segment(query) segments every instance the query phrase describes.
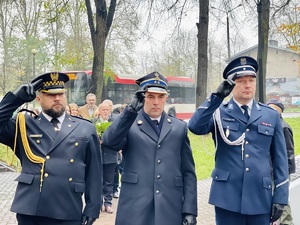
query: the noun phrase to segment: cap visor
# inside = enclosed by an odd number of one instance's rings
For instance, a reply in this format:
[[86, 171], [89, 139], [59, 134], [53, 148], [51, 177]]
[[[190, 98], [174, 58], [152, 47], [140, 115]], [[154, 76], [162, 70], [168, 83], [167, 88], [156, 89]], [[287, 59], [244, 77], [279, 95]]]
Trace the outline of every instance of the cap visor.
[[146, 89], [148, 90], [146, 91], [153, 93], [162, 93], [167, 94], [168, 93], [166, 89], [158, 87], [150, 87]]
[[65, 88], [61, 89], [62, 88], [59, 88], [55, 89], [51, 89], [45, 90], [41, 90], [41, 92], [51, 94], [58, 94], [66, 92], [66, 89]]
[[252, 71], [243, 71], [241, 72], [237, 72], [236, 78], [241, 77], [247, 76], [251, 76], [256, 77], [256, 73]]

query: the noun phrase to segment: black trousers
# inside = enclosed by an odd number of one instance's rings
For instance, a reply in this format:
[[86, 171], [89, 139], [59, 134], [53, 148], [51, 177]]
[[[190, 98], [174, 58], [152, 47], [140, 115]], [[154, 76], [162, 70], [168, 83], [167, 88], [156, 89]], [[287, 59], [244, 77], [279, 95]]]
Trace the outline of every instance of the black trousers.
[[51, 218], [39, 216], [35, 216], [20, 214], [16, 214], [17, 222], [18, 220], [18, 225], [58, 225], [56, 224], [63, 225], [80, 225], [82, 221], [78, 220], [62, 220]]
[[116, 163], [113, 163], [109, 164], [103, 164], [103, 184], [102, 199], [103, 197], [102, 204], [103, 206], [103, 201], [104, 199], [104, 205], [107, 206], [111, 206], [112, 204], [113, 189], [114, 177], [115, 168], [117, 164]]
[[215, 206], [216, 225], [270, 225], [270, 214], [246, 215], [235, 212], [229, 211]]

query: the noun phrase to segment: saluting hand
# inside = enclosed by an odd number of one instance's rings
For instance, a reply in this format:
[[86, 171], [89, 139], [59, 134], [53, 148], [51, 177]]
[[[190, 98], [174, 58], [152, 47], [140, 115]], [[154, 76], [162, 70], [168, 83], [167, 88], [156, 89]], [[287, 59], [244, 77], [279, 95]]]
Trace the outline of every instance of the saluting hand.
[[231, 77], [229, 77], [220, 84], [216, 92], [213, 93], [215, 94], [220, 98], [224, 99], [225, 98], [230, 94], [233, 89], [235, 85], [234, 79], [236, 76], [236, 74], [235, 74]]
[[136, 112], [139, 111], [142, 107], [143, 109], [144, 103], [144, 97], [145, 99], [144, 93], [147, 91], [145, 90], [138, 90], [140, 91], [136, 91], [134, 96], [129, 105], [129, 109], [130, 109]]
[[35, 83], [25, 84], [21, 85], [17, 90], [12, 93], [17, 97], [23, 102], [30, 102], [34, 100], [36, 96], [35, 91], [37, 91], [40, 87], [42, 84], [42, 79], [40, 79], [34, 82]]

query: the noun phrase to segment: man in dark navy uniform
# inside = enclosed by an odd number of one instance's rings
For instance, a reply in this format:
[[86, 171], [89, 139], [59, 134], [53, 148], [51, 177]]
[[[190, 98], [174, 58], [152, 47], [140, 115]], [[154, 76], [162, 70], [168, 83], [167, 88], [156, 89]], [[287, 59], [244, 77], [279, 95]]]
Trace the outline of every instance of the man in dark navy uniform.
[[120, 196], [116, 218], [116, 225], [195, 225], [197, 213], [197, 184], [194, 163], [187, 133], [187, 124], [183, 121], [170, 117], [164, 112], [164, 108], [167, 98], [167, 90], [168, 84], [166, 78], [157, 72], [153, 72], [137, 80], [136, 83], [140, 86], [140, 90], [136, 93], [132, 101], [114, 121], [106, 131], [103, 136], [102, 149], [108, 148], [117, 151], [122, 150], [124, 162], [124, 168], [121, 180], [122, 182]]
[[[66, 101], [66, 93], [65, 84], [69, 79], [66, 74], [53, 72], [44, 74], [36, 78], [29, 84], [22, 85], [14, 92], [8, 92], [0, 103], [0, 141], [14, 150], [22, 165], [22, 172], [16, 180], [18, 184], [11, 210], [17, 213], [18, 225], [52, 225], [56, 224], [69, 225], [91, 225], [99, 215], [100, 205], [99, 199], [101, 195], [102, 185], [102, 163], [100, 143], [94, 125], [86, 120], [71, 116], [65, 113]], [[33, 117], [21, 112], [17, 114], [16, 118], [12, 118], [13, 112], [24, 103], [30, 102], [36, 98], [42, 109], [41, 113]], [[84, 208], [82, 198], [84, 193], [85, 203]]]
[[[216, 225], [268, 225], [279, 218], [284, 207], [288, 202], [288, 172], [287, 157], [280, 119], [278, 113], [266, 105], [254, 101], [256, 86], [256, 74], [258, 67], [257, 61], [247, 55], [235, 59], [227, 65], [223, 74], [224, 80], [218, 88], [195, 112], [189, 122], [189, 129], [196, 134], [203, 135], [211, 132], [216, 146], [215, 167], [212, 173], [212, 182], [209, 203], [215, 206], [216, 220]], [[233, 97], [226, 103], [222, 104], [223, 100], [232, 92]], [[272, 189], [272, 170], [274, 179], [274, 189]]]

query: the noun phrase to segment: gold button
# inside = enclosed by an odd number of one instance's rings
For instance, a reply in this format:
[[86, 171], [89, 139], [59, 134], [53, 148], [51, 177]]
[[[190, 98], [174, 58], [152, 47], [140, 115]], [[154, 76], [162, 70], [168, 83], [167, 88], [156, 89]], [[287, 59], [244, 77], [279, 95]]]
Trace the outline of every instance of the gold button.
[[46, 159], [50, 159], [50, 155], [49, 157], [47, 154]]
[[75, 144], [75, 146], [78, 146], [79, 145], [77, 141]]
[[36, 140], [36, 144], [37, 142], [39, 145], [40, 141], [41, 140]]
[[74, 159], [70, 159], [70, 162], [73, 163], [74, 161]]
[[48, 177], [48, 173], [45, 173], [44, 176], [47, 177]]
[[72, 181], [72, 178], [69, 178], [69, 181]]

